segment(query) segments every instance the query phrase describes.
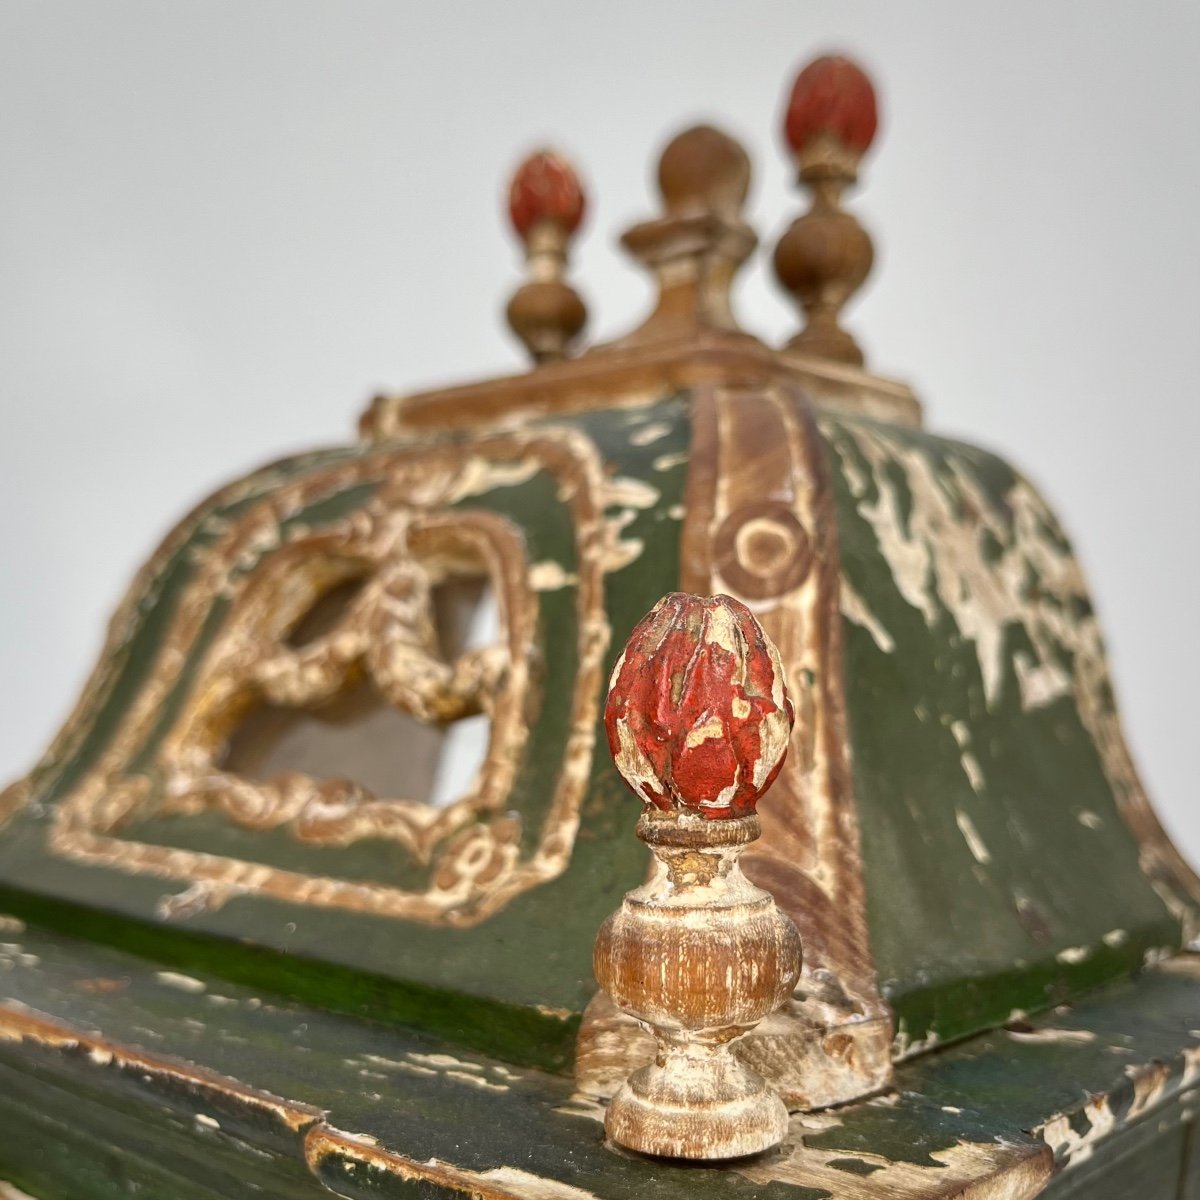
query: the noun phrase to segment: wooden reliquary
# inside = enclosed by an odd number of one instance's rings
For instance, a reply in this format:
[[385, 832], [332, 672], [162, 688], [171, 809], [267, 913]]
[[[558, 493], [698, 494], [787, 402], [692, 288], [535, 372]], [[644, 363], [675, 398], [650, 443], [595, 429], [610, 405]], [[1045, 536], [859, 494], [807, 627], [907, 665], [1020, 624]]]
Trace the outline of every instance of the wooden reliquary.
[[658, 281], [657, 305], [627, 337], [580, 349], [587, 311], [571, 280], [568, 251], [586, 204], [576, 173], [557, 153], [533, 154], [513, 177], [510, 214], [528, 263], [507, 315], [536, 364], [523, 376], [374, 400], [353, 443], [278, 461], [216, 492], [173, 529], [136, 578], [75, 711], [39, 763], [0, 800], [0, 1193], [44, 1197], [526, 1197], [532, 1199], [1125, 1196], [1200, 1197], [1193, 1117], [1200, 1088], [1200, 883], [1164, 835], [1135, 773], [1118, 720], [1098, 623], [1069, 540], [1036, 488], [998, 456], [929, 432], [910, 388], [870, 372], [839, 314], [872, 265], [872, 242], [844, 203], [877, 125], [873, 86], [848, 59], [819, 58], [799, 74], [785, 108], [785, 134], [810, 205], [775, 246], [774, 270], [803, 313], [801, 332], [777, 349], [737, 325], [730, 284], [758, 241], [742, 215], [751, 164], [737, 141], [706, 125], [671, 140], [657, 167], [664, 212], [625, 233], [622, 244]]

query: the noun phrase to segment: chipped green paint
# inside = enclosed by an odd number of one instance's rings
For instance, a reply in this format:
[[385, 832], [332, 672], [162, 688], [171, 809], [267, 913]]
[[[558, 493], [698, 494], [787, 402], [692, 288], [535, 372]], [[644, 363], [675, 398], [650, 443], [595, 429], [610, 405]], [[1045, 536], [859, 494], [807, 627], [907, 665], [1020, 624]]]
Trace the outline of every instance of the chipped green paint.
[[316, 971], [311, 961], [260, 946], [210, 937], [124, 918], [97, 909], [0, 887], [0, 906], [12, 912], [21, 911], [40, 924], [104, 945], [129, 948], [166, 966], [214, 972], [234, 982], [268, 988], [278, 994], [367, 1019], [435, 1031], [469, 1048], [550, 1071], [567, 1072], [572, 1066], [579, 1015], [552, 1012], [390, 978], [377, 973], [326, 962]]
[[[238, 1173], [269, 1195], [307, 1197], [318, 1180], [344, 1195], [359, 1197], [448, 1197], [485, 1191], [604, 1200], [716, 1200], [827, 1200], [836, 1194], [888, 1198], [890, 1171], [905, 1170], [906, 1194], [944, 1195], [950, 1162], [965, 1149], [1005, 1148], [1013, 1162], [1047, 1154], [1037, 1130], [1058, 1116], [1086, 1129], [1098, 1099], [1107, 1099], [1113, 1116], [1088, 1159], [1080, 1155], [1047, 1194], [1070, 1194], [1074, 1178], [1095, 1180], [1092, 1167], [1146, 1141], [1170, 1152], [1174, 1130], [1190, 1118], [1200, 1081], [1200, 1035], [1195, 1030], [1200, 960], [1167, 964], [1016, 1033], [996, 1031], [900, 1067], [892, 1094], [795, 1121], [790, 1140], [846, 1184], [836, 1189], [797, 1179], [792, 1147], [754, 1163], [715, 1167], [650, 1161], [605, 1147], [597, 1107], [573, 1095], [570, 1082], [433, 1038], [264, 996], [204, 970], [173, 976], [131, 955], [31, 929], [6, 931], [0, 961], [0, 1173], [35, 1194], [106, 1198], [129, 1194], [135, 1182], [149, 1195], [240, 1196]], [[60, 1029], [104, 1038], [104, 1052], [12, 1037], [12, 1021], [33, 1010]], [[134, 1047], [178, 1069], [174, 1076], [121, 1067], [120, 1047]], [[351, 1154], [312, 1154], [313, 1135], [322, 1131], [351, 1145]], [[288, 1107], [287, 1119], [248, 1101], [248, 1089]], [[1088, 1195], [1121, 1197], [1102, 1177]], [[1152, 1094], [1137, 1082], [1149, 1073], [1158, 1081]], [[1147, 1200], [1176, 1193], [1146, 1190]], [[432, 1177], [415, 1182], [414, 1166]]]
[[[144, 685], [197, 561], [232, 519], [312, 471], [360, 461], [381, 450], [375, 444], [301, 456], [258, 472], [197, 509], [158, 575], [146, 582], [131, 635], [115, 652], [107, 685], [95, 696], [74, 744], [38, 765], [31, 777], [31, 802], [0, 829], [0, 883], [11, 906], [76, 929], [82, 921], [98, 938], [181, 961], [228, 962], [239, 978], [257, 978], [290, 994], [479, 1041], [489, 1024], [501, 1035], [495, 1049], [517, 1060], [566, 1069], [578, 1016], [592, 993], [591, 946], [595, 931], [613, 904], [645, 872], [644, 849], [628, 834], [624, 788], [605, 752], [592, 755], [572, 858], [563, 874], [522, 894], [481, 925], [468, 928], [433, 927], [359, 912], [309, 907], [262, 896], [236, 894], [221, 907], [203, 908], [161, 927], [164, 896], [184, 891], [185, 884], [64, 858], [46, 846], [55, 810], [109, 745]], [[603, 463], [609, 502], [604, 515], [631, 553], [612, 563], [604, 579], [603, 603], [611, 634], [598, 682], [598, 702], [618, 649], [641, 615], [678, 582], [681, 505], [691, 436], [687, 396], [669, 396], [642, 407], [598, 411], [526, 426], [527, 432], [550, 427], [590, 441]], [[540, 693], [546, 697], [511, 796], [528, 829], [537, 829], [563, 766], [567, 720], [565, 697], [575, 673], [577, 640], [572, 531], [551, 478], [539, 472], [470, 498], [470, 505], [502, 514], [522, 531], [531, 562], [553, 566], [562, 585], [538, 590]], [[134, 820], [121, 830], [123, 837], [345, 878], [385, 878], [399, 886], [420, 884], [429, 869], [371, 841], [332, 849], [300, 845], [281, 832], [255, 833], [206, 815]], [[215, 596], [206, 623], [187, 653], [159, 721], [129, 768], [148, 767], [172, 714], [188, 701], [188, 687], [206, 647], [220, 626], [226, 601]], [[353, 512], [369, 500], [379, 481], [366, 481], [332, 492], [285, 519], [313, 528]], [[83, 908], [100, 904], [104, 910], [89, 918]]]
[[[60, 1180], [60, 1158], [102, 1159], [104, 1140], [112, 1136], [118, 1145], [111, 1168], [118, 1179], [142, 1179], [156, 1171], [149, 1195], [177, 1195], [162, 1182], [176, 1170], [170, 1154], [178, 1147], [190, 1171], [195, 1195], [243, 1196], [225, 1177], [241, 1161], [288, 1176], [292, 1164], [305, 1162], [307, 1135], [318, 1128], [348, 1136], [362, 1147], [476, 1182], [439, 1193], [437, 1180], [416, 1186], [385, 1164], [347, 1168], [344, 1155], [322, 1157], [318, 1177], [342, 1195], [387, 1198], [486, 1194], [489, 1185], [502, 1195], [593, 1196], [601, 1200], [693, 1200], [700, 1194], [729, 1200], [830, 1200], [827, 1189], [779, 1184], [765, 1188], [721, 1169], [652, 1161], [608, 1150], [596, 1114], [574, 1100], [570, 1081], [465, 1052], [453, 1043], [286, 1003], [198, 971], [184, 987], [130, 955], [30, 930], [19, 938], [30, 961], [4, 972], [8, 998], [35, 1006], [48, 1018], [81, 1029], [102, 1030], [106, 1041], [173, 1057], [184, 1069], [180, 1079], [161, 1079], [98, 1061], [103, 1057], [0, 1038], [0, 1096], [13, 1098], [12, 1124], [0, 1127], [0, 1177], [35, 1179], [12, 1171], [32, 1130], [51, 1120], [61, 1125], [55, 1162], [42, 1165], [40, 1180]], [[212, 1089], [188, 1082], [188, 1063], [315, 1114], [296, 1131], [252, 1113], [234, 1096], [215, 1104]], [[122, 1193], [89, 1184], [74, 1194], [99, 1198]], [[113, 1131], [119, 1122], [137, 1131], [127, 1150]], [[178, 1142], [168, 1135], [158, 1155], [150, 1148], [159, 1130], [182, 1134]], [[195, 1128], [197, 1112], [217, 1123]], [[267, 1195], [309, 1194], [265, 1188]], [[111, 991], [94, 981], [117, 981]]]
[[1002, 1023], [1015, 1011], [1032, 1012], [1141, 967], [1145, 959], [1181, 946], [1181, 915], [1191, 904], [1168, 879], [1148, 877], [1139, 863], [1139, 847], [1118, 808], [1138, 787], [1121, 738], [1097, 623], [1070, 546], [1046, 505], [1026, 481], [995, 456], [915, 430], [828, 417], [821, 419], [833, 470], [844, 588], [845, 683], [872, 947], [883, 992], [896, 1009], [900, 1054]]

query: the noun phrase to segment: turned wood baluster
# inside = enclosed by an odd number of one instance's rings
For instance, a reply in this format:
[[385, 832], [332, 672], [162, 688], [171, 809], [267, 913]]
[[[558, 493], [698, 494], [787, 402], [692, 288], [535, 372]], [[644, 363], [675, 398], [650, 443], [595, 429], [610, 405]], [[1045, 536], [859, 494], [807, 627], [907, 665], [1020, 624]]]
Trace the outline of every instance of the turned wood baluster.
[[508, 322], [537, 363], [563, 358], [586, 324], [587, 310], [580, 296], [565, 280], [569, 243], [582, 221], [586, 206], [585, 196], [575, 170], [567, 160], [552, 150], [542, 150], [527, 157], [514, 174], [509, 191], [509, 215], [512, 226], [524, 246], [529, 279], [513, 294], [506, 311]]
[[743, 848], [760, 835], [755, 806], [782, 766], [794, 720], [778, 652], [745, 606], [728, 596], [702, 597], [677, 592], [664, 598], [634, 630], [613, 672], [604, 718], [616, 767], [644, 804], [636, 834], [651, 847], [655, 862], [651, 881], [631, 892], [598, 933], [594, 954], [595, 976], [617, 1006], [650, 1028], [660, 1044], [656, 1061], [632, 1074], [608, 1106], [605, 1125], [609, 1138], [624, 1147], [652, 1155], [717, 1160], [757, 1153], [778, 1144], [787, 1130], [787, 1110], [778, 1096], [732, 1054], [731, 1044], [790, 998], [800, 975], [801, 945], [796, 929], [768, 894], [749, 882], [737, 863]]
[[811, 208], [791, 225], [778, 242], [773, 259], [778, 280], [802, 307], [806, 321], [804, 328], [786, 344], [785, 350], [861, 366], [864, 357], [853, 336], [840, 326], [841, 309], [864, 282], [873, 264], [874, 253], [870, 237], [854, 216], [842, 207], [844, 191], [857, 181], [858, 163], [873, 141], [877, 128], [877, 100], [870, 79], [856, 63], [842, 56], [824, 56], [813, 61], [796, 77], [785, 112], [784, 135], [794, 158], [799, 182], [811, 192]]
[[694, 339], [715, 333], [753, 340], [739, 328], [731, 306], [731, 289], [736, 273], [755, 248], [758, 239], [741, 214], [750, 183], [751, 165], [746, 151], [734, 138], [712, 126], [699, 124], [673, 137], [660, 156], [657, 179], [666, 212], [660, 217], [633, 226], [621, 237], [622, 245], [657, 278], [658, 296], [653, 313], [632, 333], [611, 346], [620, 347]]

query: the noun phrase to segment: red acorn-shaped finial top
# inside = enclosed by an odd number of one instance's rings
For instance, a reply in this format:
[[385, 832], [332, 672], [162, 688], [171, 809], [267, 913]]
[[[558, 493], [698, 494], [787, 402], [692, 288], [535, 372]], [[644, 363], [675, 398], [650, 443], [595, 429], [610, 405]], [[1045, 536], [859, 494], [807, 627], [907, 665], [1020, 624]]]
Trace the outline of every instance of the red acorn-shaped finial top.
[[666, 811], [690, 811], [707, 818], [726, 819], [749, 816], [782, 767], [794, 718], [778, 651], [745, 605], [727, 596], [704, 597], [671, 592], [636, 626], [614, 670], [605, 711], [605, 724], [614, 761], [632, 790], [644, 801]]
[[527, 157], [516, 170], [509, 189], [509, 213], [511, 222], [523, 245], [526, 264], [526, 280], [511, 297], [506, 310], [509, 325], [528, 349], [536, 364], [565, 358], [586, 323], [587, 311], [583, 301], [566, 278], [570, 240], [582, 221], [585, 209], [585, 197], [575, 170], [565, 158], [550, 150], [541, 150]]
[[845, 56], [831, 55], [817, 58], [804, 68], [795, 80], [785, 113], [784, 126], [785, 137], [794, 154], [800, 155], [809, 143], [823, 135], [835, 138], [856, 155], [861, 155], [869, 148], [875, 136], [878, 120], [875, 91], [869, 77], [855, 62]]
[[544, 220], [559, 226], [563, 234], [569, 236], [579, 227], [585, 212], [586, 200], [578, 175], [571, 165], [563, 156], [552, 150], [540, 150], [525, 159], [514, 174], [509, 190], [509, 214], [513, 227], [522, 240], [527, 240], [532, 229]]

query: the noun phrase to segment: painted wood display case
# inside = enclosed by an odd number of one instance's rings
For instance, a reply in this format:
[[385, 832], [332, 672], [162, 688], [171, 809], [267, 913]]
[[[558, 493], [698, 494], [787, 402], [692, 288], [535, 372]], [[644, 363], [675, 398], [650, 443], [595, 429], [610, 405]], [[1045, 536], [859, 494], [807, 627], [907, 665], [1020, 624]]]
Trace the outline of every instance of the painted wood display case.
[[[585, 205], [574, 171], [555, 153], [533, 155], [513, 179], [511, 215], [529, 264], [508, 316], [537, 364], [518, 377], [374, 401], [353, 444], [275, 462], [210, 496], [171, 531], [131, 586], [78, 706], [38, 765], [0, 798], [0, 1192], [50, 1198], [314, 1196], [599, 1199], [1066, 1196], [1200, 1197], [1194, 1119], [1200, 1076], [1200, 884], [1161, 830], [1136, 774], [1118, 721], [1099, 627], [1069, 540], [1035, 487], [998, 456], [926, 431], [911, 389], [868, 372], [839, 312], [871, 266], [871, 242], [842, 202], [875, 131], [875, 93], [856, 66], [828, 57], [802, 71], [786, 107], [786, 136], [812, 204], [779, 241], [774, 267], [806, 318], [789, 345], [773, 350], [736, 325], [729, 284], [757, 242], [740, 213], [751, 169], [738, 143], [709, 126], [680, 133], [658, 164], [665, 213], [627, 232], [624, 245], [659, 281], [655, 311], [624, 339], [575, 351], [587, 313], [569, 278], [567, 251]], [[592, 968], [596, 931], [649, 870], [632, 799], [610, 757], [602, 720], [608, 678], [634, 625], [670, 592], [736, 596], [777, 648], [794, 720], [784, 764], [763, 796], [741, 869], [799, 930], [804, 964], [791, 997], [737, 1042], [737, 1055], [790, 1110], [781, 1145], [759, 1154], [700, 1163], [636, 1154], [604, 1138], [604, 1105], [656, 1051], [650, 1032], [598, 990]]]

